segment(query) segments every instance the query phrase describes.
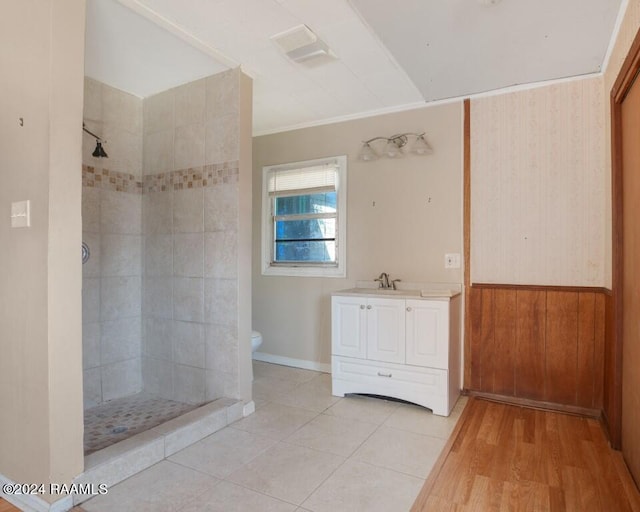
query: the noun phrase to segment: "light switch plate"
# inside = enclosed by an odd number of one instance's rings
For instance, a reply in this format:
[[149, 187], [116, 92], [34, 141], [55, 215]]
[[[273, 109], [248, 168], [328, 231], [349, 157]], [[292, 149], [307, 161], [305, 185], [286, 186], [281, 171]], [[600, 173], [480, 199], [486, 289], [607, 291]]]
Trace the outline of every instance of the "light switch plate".
[[13, 228], [30, 227], [30, 203], [29, 199], [24, 201], [14, 202], [11, 205], [11, 227]]
[[460, 254], [458, 253], [447, 253], [449, 254], [445, 254], [445, 269], [455, 269], [460, 268]]

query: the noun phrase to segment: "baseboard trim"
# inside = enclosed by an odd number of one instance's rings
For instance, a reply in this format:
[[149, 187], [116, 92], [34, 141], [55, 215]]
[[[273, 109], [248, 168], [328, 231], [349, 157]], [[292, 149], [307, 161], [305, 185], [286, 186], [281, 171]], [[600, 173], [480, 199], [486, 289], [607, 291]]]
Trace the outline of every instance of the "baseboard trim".
[[496, 394], [469, 390], [465, 390], [463, 394], [468, 396], [475, 397], [507, 404], [564, 413], [590, 417], [595, 419], [599, 419], [601, 415], [601, 411], [594, 409], [543, 401]]
[[261, 352], [253, 352], [253, 359], [264, 362], [272, 363], [287, 366], [329, 373], [331, 373], [331, 366], [330, 364], [313, 361], [298, 359], [275, 355]]
[[[46, 501], [38, 495], [20, 495], [14, 494], [8, 495], [0, 490], [0, 497], [17, 507], [24, 512], [65, 512], [70, 510], [73, 506], [73, 496], [67, 495], [60, 499], [52, 503]], [[0, 474], [0, 489], [7, 485], [16, 485], [16, 482]]]

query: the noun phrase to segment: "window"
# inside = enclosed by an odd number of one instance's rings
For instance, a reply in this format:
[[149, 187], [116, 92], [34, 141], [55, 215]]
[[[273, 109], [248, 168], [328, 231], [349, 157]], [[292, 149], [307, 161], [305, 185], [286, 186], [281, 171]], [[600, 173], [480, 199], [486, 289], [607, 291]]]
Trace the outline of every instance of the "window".
[[263, 274], [270, 275], [332, 277], [345, 277], [346, 273], [346, 156], [328, 158], [263, 168], [263, 240], [262, 251]]

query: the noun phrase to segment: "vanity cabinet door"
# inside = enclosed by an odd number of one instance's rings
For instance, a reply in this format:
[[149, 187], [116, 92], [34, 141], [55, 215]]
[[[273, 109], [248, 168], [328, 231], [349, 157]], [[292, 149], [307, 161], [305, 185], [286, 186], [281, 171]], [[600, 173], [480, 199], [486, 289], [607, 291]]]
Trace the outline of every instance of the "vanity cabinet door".
[[400, 299], [387, 299], [369, 298], [367, 302], [367, 358], [373, 360], [405, 364], [405, 301]]
[[406, 300], [406, 364], [443, 369], [448, 369], [449, 345], [449, 302], [430, 300]]
[[332, 299], [332, 354], [360, 358], [366, 358], [366, 315], [367, 311], [366, 306], [367, 302], [366, 298], [339, 296], [334, 296]]

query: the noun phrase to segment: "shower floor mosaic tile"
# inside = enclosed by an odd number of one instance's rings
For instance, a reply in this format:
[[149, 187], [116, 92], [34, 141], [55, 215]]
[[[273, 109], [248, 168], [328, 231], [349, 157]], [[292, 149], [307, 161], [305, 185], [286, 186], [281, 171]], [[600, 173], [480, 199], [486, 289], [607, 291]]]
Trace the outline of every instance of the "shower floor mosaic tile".
[[159, 425], [192, 410], [200, 406], [160, 398], [144, 393], [140, 393], [131, 396], [113, 400], [84, 411], [84, 452], [85, 456]]

